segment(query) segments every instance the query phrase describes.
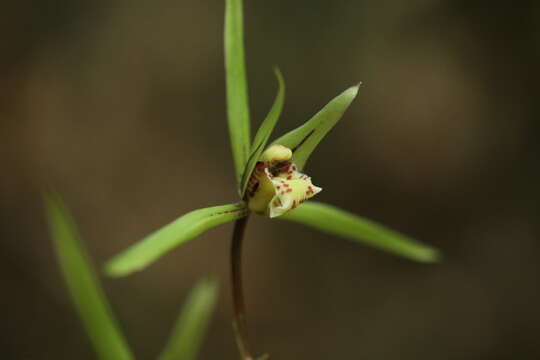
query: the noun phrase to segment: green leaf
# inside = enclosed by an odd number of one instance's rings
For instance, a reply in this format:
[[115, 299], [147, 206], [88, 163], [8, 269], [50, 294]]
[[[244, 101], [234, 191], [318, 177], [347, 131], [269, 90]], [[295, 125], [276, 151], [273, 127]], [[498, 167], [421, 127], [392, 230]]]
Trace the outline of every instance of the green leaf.
[[217, 286], [215, 281], [205, 280], [199, 282], [192, 291], [189, 297], [186, 301], [177, 320], [168, 342], [158, 360], [193, 360], [195, 359], [201, 344], [213, 310], [217, 299]]
[[54, 242], [55, 251], [64, 277], [80, 317], [94, 347], [100, 359], [112, 360], [134, 359], [121, 333], [101, 288], [100, 284], [93, 270], [89, 259], [83, 248], [73, 220], [59, 196], [53, 193], [45, 193], [44, 198], [49, 226]]
[[305, 224], [321, 230], [328, 233], [341, 236], [356, 242], [362, 242], [373, 247], [420, 262], [436, 262], [439, 258], [439, 252], [435, 249], [382, 226], [374, 222], [326, 204], [312, 201], [308, 201], [292, 211], [278, 218], [293, 221]]
[[247, 209], [244, 202], [231, 204], [200, 209], [190, 212], [182, 216], [143, 239], [109, 261], [106, 267], [106, 272], [112, 276], [124, 276], [144, 268], [172, 249], [199, 235], [205, 231], [218, 225], [238, 219], [247, 215]]
[[246, 75], [244, 53], [243, 16], [243, 9], [242, 0], [226, 0], [224, 40], [225, 50], [226, 88], [227, 96], [227, 108], [228, 124], [231, 142], [233, 156], [236, 172], [236, 179], [239, 184], [240, 179], [249, 155], [250, 147], [250, 130], [249, 107], [247, 79]]
[[242, 175], [240, 191], [241, 195], [244, 194], [248, 181], [253, 170], [265, 147], [278, 119], [280, 117], [283, 106], [285, 95], [285, 87], [283, 78], [281, 72], [276, 67], [275, 72], [279, 86], [278, 92], [271, 108], [268, 114], [258, 130], [251, 147], [251, 152], [247, 163]]
[[331, 101], [322, 109], [308, 121], [299, 127], [277, 139], [273, 143], [285, 146], [293, 150], [293, 160], [299, 169], [302, 169], [312, 152], [325, 135], [329, 132], [342, 116], [356, 96], [360, 85], [349, 88]]

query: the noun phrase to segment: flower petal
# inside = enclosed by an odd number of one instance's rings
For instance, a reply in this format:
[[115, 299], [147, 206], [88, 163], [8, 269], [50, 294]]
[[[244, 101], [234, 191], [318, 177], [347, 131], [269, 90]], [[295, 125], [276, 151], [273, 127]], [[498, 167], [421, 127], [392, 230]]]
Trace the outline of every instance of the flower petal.
[[248, 212], [244, 202], [239, 203], [210, 207], [192, 211], [178, 218], [167, 225], [159, 229], [142, 240], [116, 256], [107, 263], [106, 268], [106, 272], [111, 276], [119, 277], [127, 275], [135, 271], [143, 269], [163, 255], [180, 245], [190, 240], [208, 230], [219, 225], [242, 218], [248, 215]]
[[251, 182], [253, 184], [248, 184], [248, 193], [250, 196], [248, 206], [250, 210], [256, 213], [262, 214], [266, 213], [270, 201], [271, 201], [275, 194], [274, 186], [271, 180], [271, 175], [265, 163], [259, 162], [254, 171]]
[[331, 101], [308, 121], [299, 127], [282, 136], [273, 142], [275, 144], [280, 144], [291, 149], [293, 153], [293, 159], [301, 171], [306, 162], [315, 148], [319, 143], [340, 119], [356, 96], [358, 91], [359, 85], [349, 88]]
[[358, 243], [362, 243], [410, 259], [421, 262], [430, 263], [436, 262], [440, 259], [440, 254], [438, 250], [426, 244], [417, 241], [395, 231], [389, 229], [375, 222], [327, 204], [311, 201], [279, 218], [304, 224], [318, 229], [325, 232], [343, 237]]

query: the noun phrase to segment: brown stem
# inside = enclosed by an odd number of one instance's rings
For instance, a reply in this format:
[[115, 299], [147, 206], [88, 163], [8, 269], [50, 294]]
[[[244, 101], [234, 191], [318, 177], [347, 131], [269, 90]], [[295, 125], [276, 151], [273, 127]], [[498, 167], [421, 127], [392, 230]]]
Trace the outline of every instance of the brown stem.
[[245, 307], [242, 283], [242, 273], [241, 269], [242, 265], [242, 243], [247, 222], [249, 215], [235, 221], [231, 246], [231, 276], [232, 292], [234, 312], [234, 324], [236, 339], [239, 351], [243, 360], [252, 360], [254, 359], [249, 349], [247, 335], [247, 329], [245, 315]]

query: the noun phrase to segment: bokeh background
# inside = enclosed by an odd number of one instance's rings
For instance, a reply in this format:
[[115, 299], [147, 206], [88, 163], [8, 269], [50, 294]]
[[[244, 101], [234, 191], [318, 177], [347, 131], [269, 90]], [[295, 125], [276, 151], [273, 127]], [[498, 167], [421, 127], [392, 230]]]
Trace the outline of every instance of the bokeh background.
[[[540, 359], [539, 218], [539, 113], [540, 7], [538, 2], [421, 0], [403, 1], [245, 1], [247, 56], [253, 120], [256, 127], [271, 105], [276, 88], [271, 66], [280, 65], [287, 82], [287, 102], [275, 135], [299, 125], [345, 88], [360, 81], [364, 84], [355, 103], [309, 161], [307, 171], [324, 190], [319, 198], [397, 229], [443, 250], [445, 261], [436, 265], [417, 264], [291, 223], [254, 218], [248, 226], [244, 265], [249, 327], [254, 348], [277, 359], [431, 359]], [[0, 6], [0, 278], [2, 282], [0, 346], [1, 359], [91, 359], [96, 358], [72, 307], [53, 254], [40, 199], [40, 188], [47, 183], [59, 190], [71, 206], [91, 255], [97, 266], [148, 233], [191, 209], [234, 201], [236, 196], [226, 124], [222, 38], [224, 4], [220, 1], [114, 0], [106, 1], [4, 1]], [[221, 280], [220, 299], [200, 359], [238, 359], [231, 328], [231, 308], [228, 270], [230, 224], [210, 231], [166, 256], [146, 270], [124, 279], [103, 279], [105, 289], [139, 359], [152, 359], [163, 345], [183, 300], [196, 280], [213, 275]]]

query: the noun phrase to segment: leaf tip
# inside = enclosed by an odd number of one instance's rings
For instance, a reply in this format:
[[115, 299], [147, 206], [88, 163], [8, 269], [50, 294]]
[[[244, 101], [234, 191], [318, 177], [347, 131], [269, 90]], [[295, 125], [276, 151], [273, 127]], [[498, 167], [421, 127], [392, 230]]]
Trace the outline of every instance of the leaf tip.
[[219, 282], [217, 278], [218, 277], [212, 276], [211, 277], [200, 280], [197, 286], [197, 288], [203, 289], [200, 291], [204, 291], [212, 296], [216, 296], [218, 291], [219, 286]]
[[351, 102], [356, 97], [360, 86], [361, 86], [362, 82], [358, 83], [358, 84], [347, 89], [344, 93], [347, 97], [351, 99]]
[[41, 196], [44, 203], [47, 209], [49, 209], [54, 206], [60, 203], [61, 202], [59, 194], [52, 188], [48, 186], [44, 186], [41, 190]]
[[110, 277], [114, 278], [118, 278], [126, 276], [136, 271], [140, 270], [140, 268], [128, 267], [124, 266], [120, 263], [112, 259], [106, 263], [103, 269], [105, 274]]
[[274, 73], [277, 79], [280, 86], [280, 87], [284, 87], [284, 80], [283, 75], [280, 69], [276, 64], [273, 68]]
[[439, 250], [429, 247], [425, 247], [416, 254], [415, 259], [420, 262], [427, 263], [439, 263], [442, 259], [442, 255]]

